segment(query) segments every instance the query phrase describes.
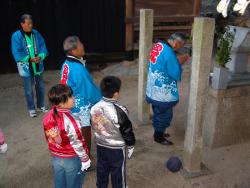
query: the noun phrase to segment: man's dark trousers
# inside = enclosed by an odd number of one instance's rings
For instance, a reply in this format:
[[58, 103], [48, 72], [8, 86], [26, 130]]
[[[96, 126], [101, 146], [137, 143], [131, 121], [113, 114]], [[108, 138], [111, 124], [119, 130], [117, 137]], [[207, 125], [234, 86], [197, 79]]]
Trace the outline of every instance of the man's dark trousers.
[[178, 103], [176, 102], [170, 102], [172, 103], [168, 103], [168, 105], [161, 106], [157, 105], [152, 105], [153, 115], [153, 125], [155, 132], [154, 136], [162, 136], [167, 128], [169, 127], [173, 117], [173, 107]]

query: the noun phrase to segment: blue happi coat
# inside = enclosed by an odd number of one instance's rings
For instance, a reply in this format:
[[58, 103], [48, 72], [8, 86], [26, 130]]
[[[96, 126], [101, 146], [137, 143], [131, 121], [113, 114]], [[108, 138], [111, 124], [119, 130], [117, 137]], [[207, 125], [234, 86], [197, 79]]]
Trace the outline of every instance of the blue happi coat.
[[75, 97], [75, 106], [72, 110], [72, 113], [76, 116], [81, 120], [81, 124], [83, 127], [90, 126], [90, 110], [93, 105], [98, 102], [99, 102], [102, 97], [99, 89], [95, 84], [90, 74], [86, 68], [85, 66], [85, 62], [82, 60], [72, 56], [68, 56], [62, 67], [61, 74], [61, 82], [62, 84], [66, 84], [72, 88], [74, 97]]
[[[28, 47], [27, 46], [25, 40], [25, 38], [22, 33], [20, 29], [12, 34], [11, 43], [11, 50], [16, 63], [17, 63], [18, 71], [20, 76], [24, 77], [28, 77], [31, 75], [29, 67], [29, 63], [25, 62], [22, 62], [22, 59], [27, 56], [29, 55]], [[41, 35], [37, 30], [33, 29], [32, 31], [33, 33], [36, 46], [37, 54], [46, 54], [47, 56], [48, 52], [43, 38]], [[39, 64], [39, 68], [40, 72], [43, 72], [44, 70], [43, 60]]]
[[148, 73], [146, 93], [146, 98], [147, 102], [154, 105], [163, 106], [169, 106], [169, 104], [177, 103], [179, 100], [179, 95], [178, 91], [177, 82], [181, 80], [181, 76], [182, 70], [181, 66], [173, 49], [167, 44], [163, 42], [157, 42], [153, 47], [148, 64]]

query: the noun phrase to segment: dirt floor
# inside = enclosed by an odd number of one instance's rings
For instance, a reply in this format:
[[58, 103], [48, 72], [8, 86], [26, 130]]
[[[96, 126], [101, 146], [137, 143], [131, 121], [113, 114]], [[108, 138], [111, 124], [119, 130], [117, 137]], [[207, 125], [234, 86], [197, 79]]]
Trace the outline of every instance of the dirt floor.
[[[151, 125], [140, 126], [136, 125], [135, 131], [137, 140], [134, 157], [127, 162], [127, 176], [129, 188], [234, 188], [250, 188], [250, 143], [246, 143], [237, 145], [210, 150], [205, 148], [203, 160], [207, 167], [212, 171], [211, 175], [204, 176], [192, 179], [184, 179], [180, 173], [174, 174], [165, 169], [165, 162], [171, 155], [181, 155], [183, 144], [185, 128], [185, 124], [187, 116], [187, 106], [189, 91], [189, 71], [184, 71], [183, 80], [180, 86], [181, 101], [175, 109], [173, 122], [169, 131], [171, 135], [171, 140], [176, 144], [173, 146], [162, 146], [153, 142], [152, 137], [152, 129]], [[43, 114], [39, 114], [37, 118], [31, 119], [27, 114], [22, 85], [22, 82], [17, 74], [0, 75], [0, 126], [4, 131], [9, 148], [8, 153], [0, 155], [0, 188], [48, 188], [53, 187], [53, 177], [51, 167], [50, 157], [44, 137], [41, 122]], [[131, 119], [136, 120], [137, 114], [137, 75], [129, 72], [121, 75], [123, 83], [121, 103], [127, 106], [130, 112]], [[58, 82], [58, 71], [47, 71], [44, 76], [46, 84], [46, 91], [54, 84]], [[86, 174], [84, 188], [95, 188], [95, 171]], [[109, 71], [103, 72], [94, 72], [93, 74], [97, 82]], [[95, 149], [93, 149], [93, 154], [95, 157]]]

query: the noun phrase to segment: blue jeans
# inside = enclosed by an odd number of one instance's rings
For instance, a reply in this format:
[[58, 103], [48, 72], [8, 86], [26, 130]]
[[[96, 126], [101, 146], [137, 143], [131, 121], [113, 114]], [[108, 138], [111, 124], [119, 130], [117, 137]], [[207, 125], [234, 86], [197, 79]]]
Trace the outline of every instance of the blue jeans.
[[79, 157], [69, 158], [63, 158], [53, 157], [52, 160], [53, 169], [54, 173], [54, 182], [55, 188], [82, 188], [84, 176], [84, 172], [81, 171], [81, 162]]
[[35, 84], [36, 95], [37, 99], [36, 101], [37, 103], [37, 107], [39, 108], [44, 107], [44, 84], [42, 75], [38, 76], [21, 77], [23, 78], [24, 88], [25, 96], [27, 104], [28, 110], [35, 110], [34, 98], [33, 89], [33, 85]]

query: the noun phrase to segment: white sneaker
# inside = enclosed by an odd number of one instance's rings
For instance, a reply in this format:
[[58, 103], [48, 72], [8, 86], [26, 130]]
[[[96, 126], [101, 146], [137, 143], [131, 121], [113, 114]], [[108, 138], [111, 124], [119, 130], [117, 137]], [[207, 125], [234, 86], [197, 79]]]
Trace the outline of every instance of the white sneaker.
[[37, 109], [40, 113], [41, 112], [45, 113], [49, 111], [46, 107], [42, 107]]
[[2, 154], [7, 152], [7, 150], [8, 148], [6, 143], [5, 143], [1, 145], [0, 146], [0, 153], [2, 153]]
[[35, 118], [33, 117], [37, 117], [37, 114], [35, 110], [29, 110], [29, 113], [30, 117]]

